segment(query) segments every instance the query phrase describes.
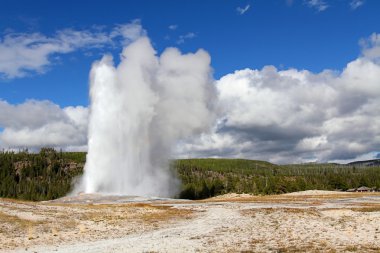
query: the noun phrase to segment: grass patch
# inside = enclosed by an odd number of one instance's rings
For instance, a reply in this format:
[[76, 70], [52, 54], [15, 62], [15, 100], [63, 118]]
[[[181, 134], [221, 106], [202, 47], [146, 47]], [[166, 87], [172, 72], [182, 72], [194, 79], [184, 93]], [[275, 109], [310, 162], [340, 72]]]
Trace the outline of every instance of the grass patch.
[[24, 229], [29, 227], [38, 225], [43, 223], [40, 221], [36, 221], [25, 219], [23, 219], [15, 215], [11, 215], [0, 211], [0, 223], [3, 227], [6, 223], [7, 224], [13, 227], [14, 226], [16, 226], [18, 228]]
[[350, 210], [357, 212], [380, 212], [380, 207], [360, 207], [356, 208], [350, 208]]

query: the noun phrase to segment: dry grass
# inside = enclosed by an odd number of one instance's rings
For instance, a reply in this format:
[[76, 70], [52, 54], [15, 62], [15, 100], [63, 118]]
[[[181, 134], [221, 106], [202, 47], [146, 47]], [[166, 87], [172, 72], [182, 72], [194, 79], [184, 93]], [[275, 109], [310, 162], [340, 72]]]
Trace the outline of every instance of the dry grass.
[[119, 222], [128, 221], [132, 220], [142, 222], [153, 222], [164, 221], [166, 222], [172, 219], [188, 218], [188, 217], [192, 212], [188, 210], [182, 209], [177, 209], [170, 206], [153, 205], [144, 203], [136, 203], [132, 204], [119, 204], [115, 205], [111, 204], [83, 205], [75, 205], [75, 207], [86, 211], [79, 214], [79, 219], [83, 221], [102, 222], [106, 222], [112, 224], [116, 224]]
[[[28, 206], [29, 202], [11, 201], [5, 200], [6, 205], [0, 210], [0, 239], [3, 243], [0, 244], [0, 250], [6, 250], [13, 249], [17, 247], [28, 247], [34, 245], [55, 244], [59, 242], [76, 240], [83, 241], [121, 237], [121, 236], [138, 231], [148, 231], [162, 226], [181, 219], [190, 219], [193, 213], [189, 210], [173, 208], [170, 206], [161, 206], [141, 203], [131, 204], [64, 204], [34, 203]], [[27, 214], [28, 215], [18, 216], [7, 213], [7, 210], [13, 213]], [[38, 216], [38, 220], [33, 219]]]
[[349, 205], [348, 205], [344, 208], [325, 208], [320, 210], [322, 210], [326, 211], [341, 210], [349, 210], [357, 212], [380, 212], [380, 203], [355, 203], [355, 206]]
[[380, 247], [378, 247], [370, 245], [363, 245], [357, 246], [359, 245], [349, 245], [344, 248], [344, 251], [349, 252], [361, 252], [372, 253], [376, 253], [380, 252]]
[[[42, 221], [37, 221], [28, 219], [24, 219], [19, 217], [15, 215], [11, 215], [0, 211], [0, 241], [3, 241], [0, 245], [0, 249], [10, 249], [19, 246], [19, 243], [16, 241], [19, 239], [26, 241], [35, 239], [39, 237], [37, 231], [43, 226], [47, 224], [46, 222]], [[12, 240], [5, 240], [8, 238], [12, 238]]]
[[[349, 193], [351, 194], [307, 195], [238, 196], [215, 198], [200, 201], [186, 202], [181, 203], [192, 205], [180, 207], [179, 202], [168, 202], [108, 204], [82, 204], [40, 203], [4, 200], [0, 204], [0, 250], [9, 250], [18, 247], [29, 247], [35, 245], [58, 245], [62, 243], [73, 242], [96, 241], [101, 239], [120, 238], [126, 237], [130, 234], [148, 234], [162, 228], [174, 228], [179, 220], [183, 220], [181, 227], [185, 224], [192, 224], [187, 219], [195, 219], [197, 224], [214, 224], [222, 218], [220, 226], [205, 236], [203, 233], [195, 234], [187, 232], [192, 236], [181, 235], [185, 240], [190, 238], [196, 244], [200, 241], [209, 247], [221, 246], [224, 252], [232, 252], [247, 250], [242, 252], [380, 252], [379, 245], [377, 241], [375, 224], [380, 218], [377, 213], [365, 213], [367, 212], [380, 212], [380, 203], [362, 202], [355, 199], [367, 196], [380, 195], [371, 193]], [[358, 233], [369, 235], [359, 240], [349, 240], [349, 245], [344, 240]], [[209, 221], [209, 210], [217, 209], [216, 216], [214, 213]], [[339, 201], [347, 198], [352, 198], [352, 200]], [[335, 241], [343, 237], [340, 242]], [[219, 210], [231, 210], [227, 212]]]
[[380, 212], [380, 203], [358, 203], [355, 207], [351, 207], [350, 210], [360, 212]]
[[306, 252], [311, 253], [333, 253], [337, 252], [335, 249], [323, 247], [319, 247], [313, 244], [308, 244], [310, 245], [293, 246], [295, 245], [291, 246], [280, 247], [276, 249], [275, 248], [275, 252], [282, 253], [302, 253]]
[[15, 215], [10, 215], [6, 213], [0, 211], [0, 224], [3, 226], [7, 224], [11, 224], [13, 226], [19, 227], [22, 229], [26, 228], [27, 227], [38, 225], [40, 222], [33, 221], [31, 220], [23, 219]]
[[313, 216], [317, 216], [317, 217], [321, 216], [320, 212], [314, 208], [294, 208], [282, 207], [274, 208], [270, 207], [272, 208], [249, 209], [243, 210], [242, 209], [241, 214], [246, 215], [253, 217], [259, 212], [263, 212], [268, 215], [268, 214], [272, 214], [276, 212], [282, 212], [286, 214], [301, 215]]
[[354, 192], [354, 193], [341, 192], [334, 194], [322, 194], [324, 193], [312, 195], [288, 195], [284, 194], [278, 195], [265, 195], [261, 196], [261, 195], [256, 196], [252, 195], [240, 197], [229, 197], [223, 198], [223, 196], [211, 198], [203, 200], [199, 200], [198, 202], [256, 202], [261, 203], [259, 202], [266, 203], [295, 203], [293, 202], [305, 203], [305, 201], [316, 204], [317, 205], [321, 203], [321, 201], [339, 199], [357, 198], [361, 197], [374, 196], [380, 196], [379, 192], [358, 193]]
[[350, 210], [358, 212], [380, 212], [380, 207], [373, 207], [367, 206], [369, 207], [360, 207], [350, 208]]
[[26, 204], [35, 204], [37, 203], [32, 201], [26, 200], [15, 199], [9, 198], [0, 198], [0, 203], [4, 203], [9, 202], [13, 203]]

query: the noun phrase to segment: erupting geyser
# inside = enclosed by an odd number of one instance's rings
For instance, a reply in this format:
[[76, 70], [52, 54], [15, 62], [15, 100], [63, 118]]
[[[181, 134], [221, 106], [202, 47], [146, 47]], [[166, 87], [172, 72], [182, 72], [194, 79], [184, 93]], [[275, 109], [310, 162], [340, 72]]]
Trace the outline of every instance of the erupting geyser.
[[84, 174], [75, 192], [95, 193], [171, 197], [177, 192], [178, 184], [177, 180], [170, 171], [168, 161], [171, 153], [171, 149], [177, 140], [199, 134], [210, 127], [214, 117], [213, 112], [214, 91], [211, 75], [210, 58], [207, 52], [199, 50], [194, 54], [187, 54], [183, 55], [175, 48], [166, 49], [159, 58], [147, 37], [141, 37], [123, 50], [120, 64], [115, 68], [111, 56], [104, 56], [101, 61], [94, 63], [90, 75], [90, 95], [91, 99], [87, 161], [84, 170]]

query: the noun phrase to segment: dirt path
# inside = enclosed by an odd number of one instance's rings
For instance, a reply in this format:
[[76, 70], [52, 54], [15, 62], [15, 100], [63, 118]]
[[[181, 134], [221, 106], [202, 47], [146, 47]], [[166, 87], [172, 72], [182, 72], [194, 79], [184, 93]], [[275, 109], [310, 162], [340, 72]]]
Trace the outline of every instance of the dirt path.
[[[31, 252], [51, 252], [58, 251], [63, 253], [98, 252], [205, 252], [210, 250], [210, 246], [213, 245], [213, 250], [216, 250], [215, 245], [219, 237], [224, 237], [226, 232], [237, 229], [244, 223], [249, 222], [249, 218], [244, 217], [240, 214], [239, 210], [211, 205], [212, 206], [208, 206], [189, 208], [200, 213], [196, 217], [190, 220], [181, 221], [169, 227], [142, 233], [137, 233], [120, 238], [112, 239], [108, 239], [91, 242], [78, 243], [71, 245], [61, 245], [58, 247], [39, 247], [27, 249]], [[223, 248], [233, 243], [233, 237], [226, 237], [219, 246]], [[24, 249], [17, 252], [26, 252]]]

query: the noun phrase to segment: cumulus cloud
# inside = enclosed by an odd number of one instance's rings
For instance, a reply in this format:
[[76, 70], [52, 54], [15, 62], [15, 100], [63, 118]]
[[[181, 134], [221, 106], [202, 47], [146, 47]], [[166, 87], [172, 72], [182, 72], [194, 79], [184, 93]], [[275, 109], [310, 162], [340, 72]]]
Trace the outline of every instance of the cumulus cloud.
[[[215, 83], [219, 99], [210, 98], [206, 100], [218, 104], [218, 120], [211, 132], [201, 134], [199, 138], [183, 139], [184, 133], [172, 139], [183, 138], [178, 142], [174, 157], [238, 157], [265, 160], [277, 163], [323, 161], [349, 161], [355, 159], [369, 159], [378, 157], [380, 142], [380, 34], [372, 34], [369, 38], [361, 40], [362, 54], [356, 59], [348, 63], [342, 71], [325, 70], [319, 73], [295, 69], [279, 70], [272, 66], [266, 66], [261, 69], [243, 69], [224, 76]], [[37, 101], [31, 100], [19, 105], [14, 105], [0, 101], [0, 138], [0, 147], [7, 148], [52, 146], [75, 150], [85, 150], [87, 141], [87, 120], [88, 108], [72, 107], [61, 108], [50, 101]], [[177, 110], [170, 114], [161, 113], [163, 122], [175, 122], [168, 124], [163, 123], [160, 127], [163, 131], [169, 131], [165, 136], [182, 130], [175, 124], [177, 116], [182, 114], [181, 104], [183, 99], [191, 101], [192, 93], [182, 93], [176, 82], [177, 71], [172, 72], [172, 68], [182, 68], [176, 60], [167, 62], [167, 58], [174, 59], [181, 56], [175, 49], [169, 49], [159, 58], [162, 66], [156, 82], [167, 84], [168, 90], [161, 90], [162, 96], [166, 97], [165, 92], [177, 93], [190, 96], [185, 98], [180, 96], [177, 100], [174, 94], [156, 109], [165, 111], [168, 106]], [[192, 120], [189, 116], [189, 124], [203, 123]], [[195, 104], [189, 109], [198, 110]], [[183, 71], [190, 67], [186, 64]], [[197, 64], [188, 65], [195, 68]], [[165, 80], [163, 76], [171, 76]], [[172, 131], [171, 126], [177, 130]]]
[[377, 54], [379, 46], [376, 42], [379, 35], [374, 34], [369, 38], [370, 44], [365, 49], [362, 56], [351, 62], [340, 72], [326, 70], [320, 73], [313, 73], [306, 70], [289, 69], [281, 71], [272, 66], [267, 66], [260, 70], [247, 69], [236, 71], [221, 78], [216, 84], [219, 95], [219, 101], [222, 111], [220, 119], [212, 134], [202, 136], [198, 139], [180, 143], [178, 147], [178, 155], [183, 157], [192, 156], [242, 157], [282, 163], [296, 162], [348, 160], [379, 151], [380, 143], [380, 64], [373, 59]]
[[304, 3], [307, 3], [305, 4], [311, 8], [315, 9], [319, 12], [325, 11], [329, 6], [325, 1], [321, 0], [308, 0]]
[[52, 58], [54, 55], [65, 54], [81, 49], [100, 48], [114, 43], [115, 39], [122, 39], [125, 45], [135, 40], [139, 37], [145, 35], [145, 31], [137, 19], [128, 24], [117, 25], [109, 33], [101, 29], [78, 30], [70, 29], [64, 29], [57, 32], [52, 36], [48, 36], [40, 33], [8, 33], [0, 39], [0, 78], [10, 79], [23, 77], [31, 73], [42, 73], [46, 72], [48, 67], [54, 62]]
[[364, 57], [377, 61], [379, 61], [380, 57], [380, 34], [373, 33], [369, 38], [360, 40], [360, 43], [362, 47], [362, 52]]
[[0, 147], [5, 149], [12, 148], [25, 148], [36, 149], [47, 146], [52, 147], [62, 148], [66, 150], [85, 150], [87, 142], [87, 131], [88, 109], [82, 106], [61, 108], [57, 105], [49, 101], [43, 101], [29, 100], [21, 104], [15, 105], [10, 104], [5, 101], [0, 100], [0, 127], [4, 129], [0, 134]]
[[237, 11], [239, 15], [243, 15], [244, 14], [249, 10], [250, 6], [248, 3], [245, 7], [237, 7], [236, 10]]
[[123, 45], [125, 46], [136, 40], [141, 37], [146, 36], [146, 30], [144, 30], [139, 19], [135, 19], [137, 20], [134, 20], [130, 23], [117, 25], [110, 34], [111, 39], [116, 37], [116, 38], [121, 36], [123, 39]]

